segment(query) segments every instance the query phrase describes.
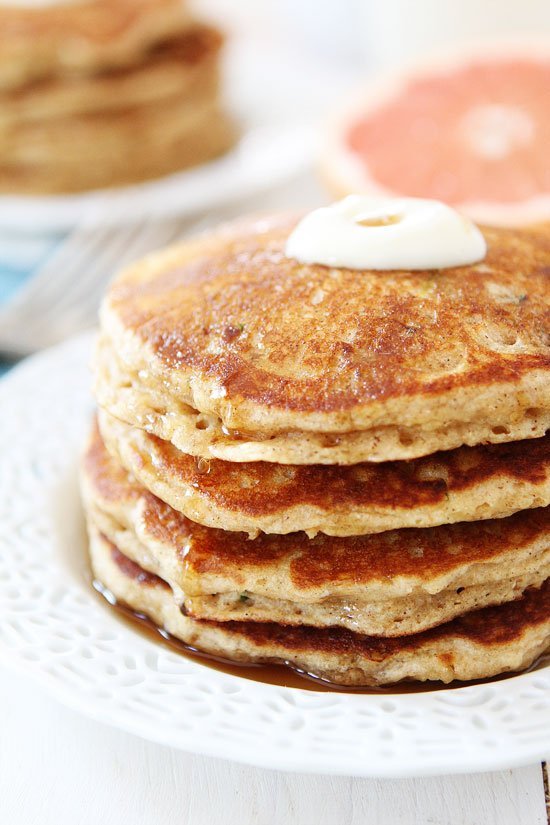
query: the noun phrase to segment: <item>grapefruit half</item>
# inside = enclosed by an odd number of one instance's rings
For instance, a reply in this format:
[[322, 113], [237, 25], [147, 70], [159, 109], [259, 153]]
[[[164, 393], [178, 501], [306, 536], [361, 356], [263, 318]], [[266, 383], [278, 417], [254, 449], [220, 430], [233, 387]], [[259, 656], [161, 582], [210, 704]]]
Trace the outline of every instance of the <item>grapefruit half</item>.
[[519, 45], [482, 46], [431, 61], [374, 82], [360, 92], [334, 121], [321, 158], [321, 173], [331, 192], [338, 197], [356, 193], [434, 198], [450, 204], [479, 222], [497, 225], [520, 225], [550, 221], [550, 44], [526, 43]]

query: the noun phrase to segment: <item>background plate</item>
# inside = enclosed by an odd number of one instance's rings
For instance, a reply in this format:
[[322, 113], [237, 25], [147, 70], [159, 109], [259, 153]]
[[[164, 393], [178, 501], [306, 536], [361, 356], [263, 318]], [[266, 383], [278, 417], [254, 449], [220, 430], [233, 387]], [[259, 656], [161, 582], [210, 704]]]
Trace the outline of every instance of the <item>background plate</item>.
[[63, 702], [93, 718], [155, 741], [193, 752], [228, 758], [255, 765], [286, 770], [362, 776], [394, 777], [493, 770], [535, 762], [547, 755], [550, 732], [550, 667], [490, 684], [415, 694], [362, 695], [311, 692], [261, 684], [212, 670], [155, 644], [119, 620], [91, 591], [86, 567], [84, 535], [76, 485], [77, 462], [92, 410], [87, 365], [91, 341], [88, 335], [31, 358], [0, 383], [1, 432], [0, 439], [0, 655], [8, 663], [25, 670]]

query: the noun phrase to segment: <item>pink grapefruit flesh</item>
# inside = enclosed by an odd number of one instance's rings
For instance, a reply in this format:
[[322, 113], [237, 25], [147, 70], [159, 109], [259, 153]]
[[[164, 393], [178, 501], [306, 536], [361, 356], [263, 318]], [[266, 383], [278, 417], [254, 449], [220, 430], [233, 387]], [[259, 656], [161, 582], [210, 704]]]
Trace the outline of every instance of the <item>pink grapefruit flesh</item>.
[[467, 211], [470, 204], [485, 204], [485, 218], [491, 216], [491, 203], [498, 207], [494, 215], [513, 216], [514, 206], [519, 205], [523, 223], [531, 211], [533, 220], [550, 220], [550, 58], [500, 57], [471, 59], [466, 63], [411, 76], [384, 99], [379, 96], [375, 104], [354, 110], [339, 137], [340, 153], [353, 161], [342, 178], [335, 162], [329, 172], [339, 191], [375, 191], [442, 200]]

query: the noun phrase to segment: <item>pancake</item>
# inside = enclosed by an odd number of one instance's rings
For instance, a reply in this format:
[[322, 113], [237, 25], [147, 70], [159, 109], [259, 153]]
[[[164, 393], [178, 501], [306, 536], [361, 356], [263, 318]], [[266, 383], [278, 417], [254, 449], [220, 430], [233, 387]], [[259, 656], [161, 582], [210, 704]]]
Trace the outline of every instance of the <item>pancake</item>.
[[28, 8], [0, 4], [0, 88], [14, 88], [53, 73], [90, 73], [109, 66], [121, 66], [132, 62], [154, 43], [177, 30], [184, 30], [191, 22], [191, 17], [180, 0], [83, 0], [83, 2]]
[[351, 463], [412, 458], [465, 445], [506, 442], [542, 436], [550, 426], [550, 234], [544, 227], [525, 230], [483, 229], [489, 252], [480, 264], [433, 271], [395, 272], [359, 271], [300, 264], [284, 255], [286, 240], [297, 219], [286, 217], [239, 223], [150, 256], [123, 271], [112, 284], [102, 305], [103, 349], [96, 358], [96, 391], [100, 404], [122, 420], [144, 428], [187, 453], [238, 462], [264, 460], [282, 464]]
[[500, 518], [521, 510], [550, 505], [550, 434], [542, 438], [508, 444], [465, 447], [409, 461], [396, 461], [379, 464], [365, 463], [349, 466], [308, 465], [280, 466], [266, 462], [233, 463], [215, 459], [197, 459], [178, 450], [171, 444], [116, 419], [104, 411], [99, 414], [100, 428], [106, 444], [113, 456], [149, 490], [194, 521], [210, 527], [247, 532], [253, 537], [259, 532], [285, 534], [304, 529], [311, 537], [318, 532], [339, 536], [373, 533], [404, 527], [429, 527], [456, 522]]
[[222, 37], [217, 30], [207, 26], [197, 24], [156, 43], [133, 64], [100, 71], [90, 75], [61, 77], [55, 75], [41, 79], [22, 88], [0, 92], [0, 134], [14, 130], [19, 124], [94, 112], [102, 112], [150, 103], [175, 96], [186, 99], [190, 104], [205, 96], [213, 97], [218, 91], [218, 60]]
[[0, 138], [3, 162], [0, 166], [0, 191], [26, 193], [76, 192], [90, 189], [129, 184], [169, 174], [212, 159], [231, 147], [235, 137], [234, 127], [214, 98], [193, 104], [173, 96], [155, 104], [148, 104], [102, 114], [96, 113], [42, 122], [21, 127], [9, 137]]
[[173, 140], [189, 131], [216, 107], [216, 100], [211, 94], [190, 105], [176, 98], [171, 98], [155, 103], [121, 109], [105, 113], [95, 113], [59, 119], [47, 120], [34, 124], [27, 124], [12, 132], [0, 134], [0, 146], [3, 162], [7, 166], [18, 163], [42, 163], [55, 158], [57, 169], [75, 165], [76, 161], [90, 162], [99, 155], [102, 164], [110, 155], [124, 151], [133, 152], [130, 137], [138, 128], [146, 145], [159, 148], [169, 145]]
[[88, 519], [129, 558], [170, 583], [176, 599], [190, 616], [221, 621], [235, 620], [274, 621], [282, 624], [344, 627], [371, 635], [398, 636], [416, 633], [474, 609], [515, 599], [528, 587], [541, 584], [550, 574], [550, 508], [521, 513], [506, 519], [421, 530], [401, 530], [360, 537], [308, 539], [304, 533], [263, 536], [251, 541], [245, 534], [203, 527], [190, 521], [143, 488], [111, 458], [95, 428], [83, 461], [82, 484]]
[[117, 599], [192, 647], [237, 662], [286, 663], [337, 684], [375, 686], [398, 683], [403, 680], [438, 680], [445, 682], [485, 678], [510, 671], [519, 671], [531, 665], [550, 645], [550, 583], [528, 591], [522, 599], [508, 604], [477, 611], [428, 631], [403, 638], [383, 639], [361, 635], [340, 628], [322, 629], [303, 626], [293, 628], [272, 623], [200, 621], [184, 616], [175, 602], [170, 589], [161, 579], [143, 570], [91, 526], [90, 531], [90, 552], [94, 575]]

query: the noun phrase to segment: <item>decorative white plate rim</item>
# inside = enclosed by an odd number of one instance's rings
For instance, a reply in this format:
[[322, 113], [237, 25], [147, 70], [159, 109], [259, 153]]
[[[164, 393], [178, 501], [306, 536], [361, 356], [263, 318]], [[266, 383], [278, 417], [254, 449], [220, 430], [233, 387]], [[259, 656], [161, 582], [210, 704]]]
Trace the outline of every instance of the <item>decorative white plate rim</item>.
[[22, 232], [58, 232], [83, 224], [90, 228], [107, 225], [116, 226], [150, 218], [184, 217], [226, 203], [262, 192], [293, 177], [310, 163], [313, 150], [313, 129], [304, 124], [279, 125], [259, 125], [244, 131], [236, 146], [224, 155], [207, 163], [160, 178], [129, 186], [66, 195], [34, 196], [0, 195], [0, 229]]
[[261, 767], [303, 772], [379, 777], [397, 777], [473, 772], [508, 768], [538, 761], [547, 755], [550, 738], [550, 667], [489, 684], [426, 693], [374, 695], [312, 692], [252, 682], [202, 666], [136, 633], [99, 601], [86, 579], [82, 552], [70, 553], [83, 540], [76, 482], [77, 458], [92, 409], [87, 362], [91, 339], [89, 333], [31, 358], [0, 382], [0, 407], [4, 413], [0, 444], [0, 660], [28, 673], [64, 704], [95, 719], [153, 741], [200, 754], [226, 758]]

